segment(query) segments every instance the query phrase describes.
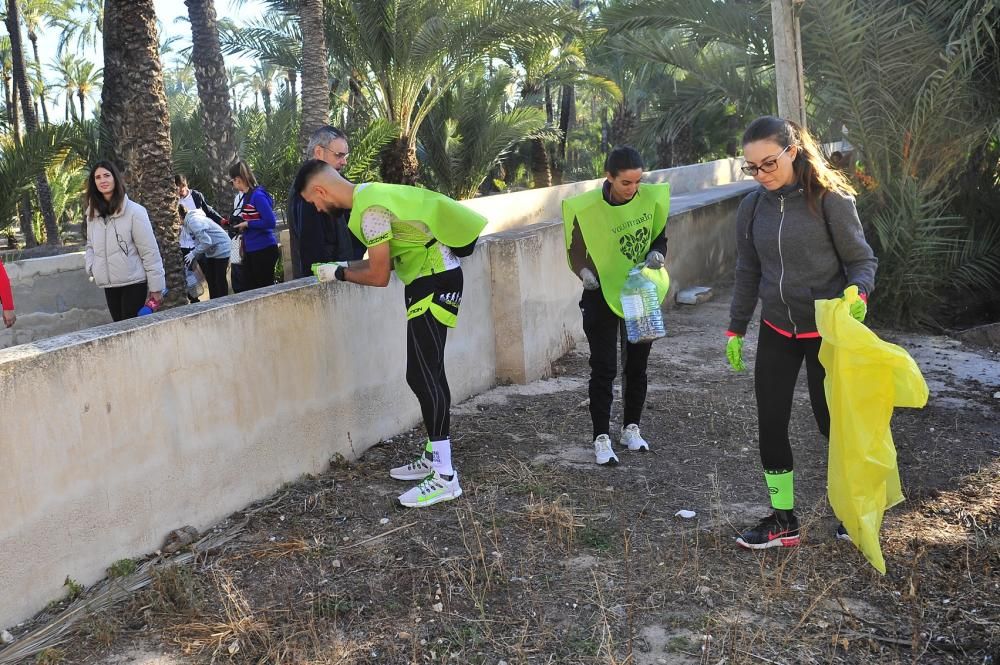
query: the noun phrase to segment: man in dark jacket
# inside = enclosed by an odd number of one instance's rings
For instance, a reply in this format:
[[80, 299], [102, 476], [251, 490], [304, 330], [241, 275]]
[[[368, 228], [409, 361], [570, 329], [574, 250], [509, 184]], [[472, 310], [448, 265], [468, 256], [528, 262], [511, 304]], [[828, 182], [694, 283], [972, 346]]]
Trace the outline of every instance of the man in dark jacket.
[[[332, 214], [318, 212], [314, 206], [305, 202], [294, 188], [289, 192], [287, 215], [289, 225], [294, 278], [299, 278], [311, 275], [312, 264], [362, 259], [365, 247], [352, 236], [347, 227], [350, 210], [338, 210]], [[306, 159], [318, 159], [329, 164], [339, 172], [346, 164], [349, 151], [346, 133], [338, 128], [327, 125], [316, 130], [310, 138], [306, 152]]]

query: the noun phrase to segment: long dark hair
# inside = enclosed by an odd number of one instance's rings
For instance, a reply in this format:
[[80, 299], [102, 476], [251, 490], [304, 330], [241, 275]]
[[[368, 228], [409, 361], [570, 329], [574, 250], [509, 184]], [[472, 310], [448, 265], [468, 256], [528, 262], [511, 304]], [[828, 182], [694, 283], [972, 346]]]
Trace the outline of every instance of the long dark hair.
[[[126, 194], [123, 179], [120, 172], [113, 162], [106, 160], [100, 160], [91, 167], [88, 177], [85, 195], [85, 203], [89, 217], [107, 217], [117, 212], [122, 208]], [[95, 181], [95, 173], [98, 168], [104, 168], [112, 174], [115, 184], [110, 200], [106, 199], [102, 193], [98, 190]]]
[[229, 171], [230, 178], [240, 177], [244, 180], [248, 187], [248, 193], [253, 191], [259, 185], [249, 164], [242, 160], [239, 160], [230, 166]]
[[752, 121], [743, 134], [743, 145], [762, 140], [772, 140], [783, 148], [793, 145], [798, 148], [793, 164], [794, 172], [803, 189], [808, 204], [813, 211], [817, 211], [823, 195], [828, 191], [846, 195], [855, 196], [857, 192], [843, 173], [830, 167], [821, 152], [816, 142], [809, 132], [792, 121], [773, 116], [763, 116]]

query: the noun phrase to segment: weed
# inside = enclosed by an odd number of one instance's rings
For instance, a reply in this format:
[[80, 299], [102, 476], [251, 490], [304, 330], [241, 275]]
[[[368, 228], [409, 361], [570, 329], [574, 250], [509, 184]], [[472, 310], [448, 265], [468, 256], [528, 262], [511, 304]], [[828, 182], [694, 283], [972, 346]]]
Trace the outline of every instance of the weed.
[[119, 578], [127, 576], [135, 572], [137, 568], [137, 564], [135, 560], [127, 558], [114, 562], [107, 570], [108, 576], [111, 578]]
[[68, 587], [69, 591], [66, 600], [71, 602], [77, 599], [84, 592], [85, 586], [68, 576], [65, 579], [63, 586]]
[[588, 525], [581, 530], [579, 537], [579, 542], [586, 547], [594, 549], [602, 552], [610, 550], [612, 546], [612, 537], [610, 533]]
[[36, 665], [57, 665], [65, 660], [66, 653], [60, 649], [50, 647], [43, 650], [36, 655], [35, 660]]

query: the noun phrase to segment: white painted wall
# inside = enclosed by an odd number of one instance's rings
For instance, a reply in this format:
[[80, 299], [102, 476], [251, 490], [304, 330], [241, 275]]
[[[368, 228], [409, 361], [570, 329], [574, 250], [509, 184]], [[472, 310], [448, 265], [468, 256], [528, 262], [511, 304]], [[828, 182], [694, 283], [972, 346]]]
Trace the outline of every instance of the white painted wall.
[[[167, 531], [188, 524], [202, 529], [305, 473], [320, 472], [336, 453], [354, 459], [372, 444], [419, 423], [419, 408], [404, 382], [405, 346], [402, 286], [394, 279], [386, 290], [339, 283], [320, 285], [310, 278], [0, 350], [0, 394], [3, 406], [0, 446], [0, 627], [22, 620], [61, 594], [66, 575], [91, 585], [115, 559], [142, 555], [159, 547]], [[566, 266], [560, 222], [491, 235], [464, 264], [465, 292], [458, 327], [448, 336], [448, 375], [456, 402], [502, 381], [528, 381], [550, 374], [551, 362], [566, 352], [582, 334], [577, 305], [581, 288]], [[699, 194], [679, 201], [669, 223], [668, 265], [676, 286], [711, 282], [732, 268], [735, 239], [730, 228], [739, 191], [728, 189], [724, 195]]]

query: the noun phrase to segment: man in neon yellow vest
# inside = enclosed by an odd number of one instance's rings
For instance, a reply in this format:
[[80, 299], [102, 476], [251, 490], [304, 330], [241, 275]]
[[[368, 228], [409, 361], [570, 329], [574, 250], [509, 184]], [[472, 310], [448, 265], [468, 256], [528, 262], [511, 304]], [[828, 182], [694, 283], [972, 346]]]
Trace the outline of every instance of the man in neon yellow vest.
[[610, 440], [610, 417], [613, 398], [613, 383], [618, 371], [616, 353], [620, 338], [623, 370], [622, 387], [624, 406], [620, 445], [632, 451], [649, 450], [649, 443], [640, 435], [639, 424], [647, 389], [646, 367], [652, 343], [634, 344], [627, 342], [620, 299], [620, 293], [630, 270], [640, 263], [646, 263], [644, 273], [661, 287], [661, 302], [666, 293], [667, 277], [663, 266], [667, 243], [664, 233], [669, 207], [669, 183], [640, 185], [643, 166], [641, 156], [633, 147], [614, 148], [605, 162], [606, 180], [602, 187], [564, 200], [562, 208], [568, 259], [571, 269], [582, 280], [583, 292], [580, 303], [584, 330], [589, 344], [591, 373], [589, 392], [596, 462], [601, 465], [619, 463]]
[[354, 186], [324, 161], [309, 160], [300, 168], [293, 189], [320, 211], [352, 208], [348, 227], [368, 248], [367, 260], [314, 265], [314, 272], [320, 281], [346, 281], [364, 285], [385, 287], [393, 269], [403, 284], [407, 311], [407, 382], [419, 401], [428, 437], [423, 452], [414, 462], [389, 470], [393, 479], [421, 481], [399, 497], [400, 503], [408, 507], [423, 507], [458, 497], [463, 493], [451, 458], [450, 433], [450, 393], [444, 366], [445, 342], [448, 328], [455, 327], [463, 290], [463, 277], [459, 257], [469, 255], [487, 220], [442, 194], [410, 186], [369, 183]]

